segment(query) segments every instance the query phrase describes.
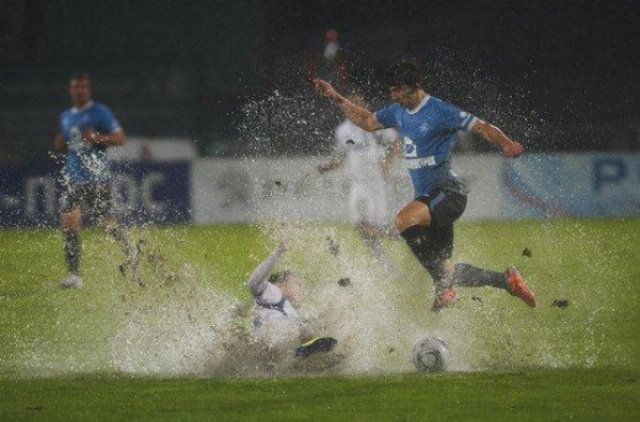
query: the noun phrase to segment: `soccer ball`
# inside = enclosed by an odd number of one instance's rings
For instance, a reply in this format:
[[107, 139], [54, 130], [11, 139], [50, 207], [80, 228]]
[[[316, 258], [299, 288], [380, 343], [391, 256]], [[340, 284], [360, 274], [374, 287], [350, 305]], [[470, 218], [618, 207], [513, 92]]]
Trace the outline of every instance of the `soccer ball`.
[[412, 360], [416, 368], [421, 372], [432, 373], [440, 372], [446, 370], [449, 365], [450, 359], [450, 352], [447, 345], [441, 338], [428, 335], [420, 338], [414, 344], [412, 352]]

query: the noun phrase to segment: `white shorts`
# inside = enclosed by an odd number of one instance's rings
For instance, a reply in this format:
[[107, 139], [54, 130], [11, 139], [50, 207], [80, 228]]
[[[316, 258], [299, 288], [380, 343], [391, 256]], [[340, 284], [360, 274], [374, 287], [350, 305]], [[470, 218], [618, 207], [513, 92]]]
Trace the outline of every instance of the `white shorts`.
[[353, 183], [350, 191], [349, 204], [352, 222], [355, 225], [364, 224], [381, 227], [387, 224], [387, 205], [384, 184], [374, 185], [363, 183]]

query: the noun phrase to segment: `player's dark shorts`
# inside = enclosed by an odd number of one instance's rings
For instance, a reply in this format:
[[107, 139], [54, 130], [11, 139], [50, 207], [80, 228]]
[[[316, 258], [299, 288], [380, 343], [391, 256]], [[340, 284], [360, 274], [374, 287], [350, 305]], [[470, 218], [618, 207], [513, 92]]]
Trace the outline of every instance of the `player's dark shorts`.
[[95, 218], [101, 218], [115, 215], [112, 204], [111, 191], [111, 183], [107, 181], [102, 182], [88, 183], [83, 184], [69, 183], [62, 184], [62, 195], [60, 199], [60, 211], [64, 213], [76, 208], [80, 208], [84, 212], [88, 212]]
[[434, 245], [440, 250], [439, 255], [444, 259], [448, 259], [452, 257], [454, 236], [453, 226], [454, 222], [460, 218], [466, 209], [467, 201], [467, 192], [465, 187], [460, 184], [453, 184], [455, 185], [438, 187], [433, 190], [427, 195], [416, 198], [416, 200], [424, 203], [429, 207], [431, 218], [430, 235]]

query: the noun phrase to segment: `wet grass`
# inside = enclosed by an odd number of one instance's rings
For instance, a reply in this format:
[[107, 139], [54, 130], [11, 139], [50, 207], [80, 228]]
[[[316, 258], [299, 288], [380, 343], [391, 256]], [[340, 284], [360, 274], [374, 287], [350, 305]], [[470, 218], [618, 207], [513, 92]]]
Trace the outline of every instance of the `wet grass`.
[[49, 421], [86, 420], [205, 420], [228, 421], [265, 420], [410, 420], [446, 421], [451, 420], [600, 420], [631, 421], [640, 419], [640, 406], [637, 400], [640, 393], [640, 372], [600, 368], [596, 369], [535, 370], [512, 373], [494, 373], [446, 374], [428, 377], [412, 375], [365, 378], [322, 378], [259, 380], [170, 379], [165, 380], [115, 377], [91, 377], [67, 379], [43, 379], [28, 381], [0, 381], [0, 419], [5, 420], [27, 420], [40, 419]]
[[[221, 290], [243, 302], [250, 301], [243, 282], [273, 244], [258, 226], [176, 227], [135, 231], [135, 239], [145, 239], [145, 288], [124, 280], [117, 267], [121, 257], [118, 247], [93, 230], [83, 232], [84, 247], [83, 276], [86, 288], [78, 291], [60, 291], [56, 282], [65, 275], [60, 238], [56, 230], [0, 231], [0, 420], [30, 419], [37, 416], [45, 420], [76, 419], [208, 419], [214, 420], [287, 419], [413, 420], [492, 419], [561, 420], [635, 420], [639, 419], [640, 331], [640, 259], [637, 251], [640, 228], [639, 219], [564, 220], [458, 224], [455, 259], [497, 269], [517, 264], [537, 294], [541, 307], [533, 312], [505, 293], [486, 289], [461, 289], [460, 305], [436, 317], [426, 311], [429, 297], [424, 274], [400, 242], [386, 242], [401, 273], [389, 293], [410, 320], [428, 320], [431, 327], [476, 334], [456, 340], [466, 346], [463, 352], [453, 340], [453, 358], [465, 359], [465, 369], [480, 373], [454, 372], [435, 377], [422, 377], [410, 374], [372, 377], [253, 380], [171, 379], [132, 378], [121, 374], [112, 362], [111, 342], [118, 327], [127, 321], [129, 303], [142, 293], [147, 299], [172, 293], [179, 283], [195, 283]], [[331, 254], [316, 250], [307, 253], [304, 237], [295, 240], [288, 264], [305, 263], [307, 277], [321, 283], [331, 273]], [[364, 248], [350, 228], [337, 228], [343, 247], [364, 253]], [[153, 302], [136, 302], [150, 307]]]

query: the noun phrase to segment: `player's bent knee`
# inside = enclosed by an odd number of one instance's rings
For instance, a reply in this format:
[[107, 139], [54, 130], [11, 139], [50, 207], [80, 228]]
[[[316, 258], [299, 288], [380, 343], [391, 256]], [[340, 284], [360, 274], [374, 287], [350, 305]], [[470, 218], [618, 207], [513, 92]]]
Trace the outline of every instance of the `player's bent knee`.
[[396, 216], [394, 222], [395, 228], [401, 233], [407, 228], [405, 225], [405, 220], [403, 219], [402, 212], [399, 212]]
[[412, 226], [429, 226], [431, 223], [431, 215], [428, 206], [423, 202], [418, 200], [414, 200], [399, 211], [396, 217], [395, 225], [400, 233]]
[[423, 218], [414, 210], [408, 207], [406, 207], [401, 210], [397, 213], [395, 220], [395, 226], [397, 230], [401, 233], [410, 227], [418, 225], [428, 225], [429, 221]]
[[74, 231], [76, 232], [80, 230], [81, 226], [81, 215], [79, 211], [74, 210], [61, 214], [61, 223], [63, 230], [68, 231]]

